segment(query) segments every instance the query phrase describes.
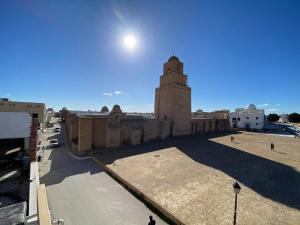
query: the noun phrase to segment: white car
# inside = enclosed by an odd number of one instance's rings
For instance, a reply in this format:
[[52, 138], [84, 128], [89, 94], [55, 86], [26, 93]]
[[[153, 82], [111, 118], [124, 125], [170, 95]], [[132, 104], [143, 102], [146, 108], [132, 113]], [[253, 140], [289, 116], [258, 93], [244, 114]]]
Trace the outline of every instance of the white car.
[[59, 141], [56, 139], [52, 139], [51, 141], [50, 139], [49, 146], [52, 147], [58, 147], [59, 145]]

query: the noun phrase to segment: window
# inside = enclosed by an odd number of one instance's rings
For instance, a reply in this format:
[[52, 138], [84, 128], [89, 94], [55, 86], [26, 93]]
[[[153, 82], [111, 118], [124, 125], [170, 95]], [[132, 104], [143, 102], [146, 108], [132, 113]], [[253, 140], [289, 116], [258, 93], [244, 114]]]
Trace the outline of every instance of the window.
[[249, 117], [246, 117], [246, 119], [249, 119]]
[[236, 121], [236, 118], [232, 118], [233, 121]]
[[258, 123], [255, 124], [258, 125]]
[[260, 118], [256, 117], [256, 121], [257, 120]]
[[238, 118], [238, 121], [240, 121], [240, 118]]

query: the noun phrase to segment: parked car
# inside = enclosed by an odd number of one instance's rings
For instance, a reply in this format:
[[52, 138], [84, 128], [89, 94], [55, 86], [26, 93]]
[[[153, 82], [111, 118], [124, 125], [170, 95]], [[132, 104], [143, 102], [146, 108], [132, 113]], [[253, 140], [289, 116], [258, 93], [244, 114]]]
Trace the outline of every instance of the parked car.
[[56, 139], [52, 139], [51, 141], [50, 139], [49, 146], [52, 147], [58, 147], [59, 145], [59, 141]]

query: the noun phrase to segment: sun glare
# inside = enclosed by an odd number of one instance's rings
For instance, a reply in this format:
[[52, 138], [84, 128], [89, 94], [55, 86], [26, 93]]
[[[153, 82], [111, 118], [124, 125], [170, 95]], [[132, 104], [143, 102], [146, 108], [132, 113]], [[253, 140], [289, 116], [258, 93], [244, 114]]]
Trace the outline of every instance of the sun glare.
[[130, 50], [134, 50], [135, 49], [137, 45], [137, 41], [135, 37], [136, 36], [130, 35], [128, 35], [124, 37], [123, 42], [126, 48]]

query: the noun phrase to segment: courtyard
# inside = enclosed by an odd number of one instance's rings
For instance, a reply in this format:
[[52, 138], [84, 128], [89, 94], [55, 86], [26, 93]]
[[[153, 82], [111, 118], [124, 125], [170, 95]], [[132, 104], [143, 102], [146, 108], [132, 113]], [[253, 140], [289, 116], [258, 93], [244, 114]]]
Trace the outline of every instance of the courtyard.
[[[300, 218], [300, 139], [296, 138], [248, 132], [238, 132], [219, 135], [188, 136], [136, 146], [129, 146], [125, 148], [106, 151], [96, 151], [95, 155], [115, 176], [119, 177], [139, 192], [146, 198], [151, 200], [159, 208], [166, 212], [178, 223], [194, 225], [205, 224], [232, 224], [234, 201], [234, 195], [232, 184], [236, 179], [243, 188], [238, 196], [238, 205], [237, 224], [299, 224]], [[275, 146], [275, 152], [270, 150], [271, 141]], [[230, 141], [230, 136], [234, 136], [234, 142]]]

